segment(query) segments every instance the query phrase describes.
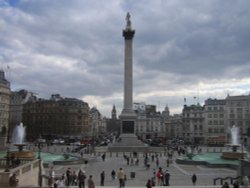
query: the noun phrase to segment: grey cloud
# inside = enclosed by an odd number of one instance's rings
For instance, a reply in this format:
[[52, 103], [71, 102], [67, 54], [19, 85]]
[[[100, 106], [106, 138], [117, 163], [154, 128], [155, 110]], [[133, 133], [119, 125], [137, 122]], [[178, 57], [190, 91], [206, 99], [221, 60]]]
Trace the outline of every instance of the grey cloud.
[[[208, 84], [210, 79], [218, 80], [233, 78], [237, 79], [249, 78], [250, 41], [250, 13], [249, 8], [250, 4], [249, 0], [234, 1], [230, 0], [224, 1], [213, 0], [209, 1], [189, 0], [190, 1], [174, 0], [165, 1], [161, 0], [123, 1], [98, 1], [76, 0], [72, 1], [64, 0], [45, 0], [41, 1], [33, 0], [22, 0], [14, 7], [5, 5], [0, 8], [0, 55], [2, 63], [11, 65], [12, 73], [13, 88], [23, 88], [37, 92], [42, 96], [48, 96], [52, 93], [60, 93], [64, 96], [77, 97], [92, 96], [100, 98], [103, 106], [97, 107], [106, 110], [116, 103], [120, 111], [122, 107], [124, 46], [122, 34], [122, 30], [125, 26], [125, 15], [128, 10], [131, 14], [132, 26], [136, 31], [134, 42], [134, 82], [135, 100], [142, 100], [138, 97], [142, 93], [158, 91], [174, 91], [178, 92], [183, 88], [191, 90], [189, 94], [198, 87], [199, 81]], [[169, 103], [174, 109], [184, 104], [180, 96], [156, 96], [144, 97], [146, 103], [156, 103], [159, 99], [164, 105]], [[117, 93], [122, 97], [109, 98]], [[110, 116], [110, 110], [106, 113]]]

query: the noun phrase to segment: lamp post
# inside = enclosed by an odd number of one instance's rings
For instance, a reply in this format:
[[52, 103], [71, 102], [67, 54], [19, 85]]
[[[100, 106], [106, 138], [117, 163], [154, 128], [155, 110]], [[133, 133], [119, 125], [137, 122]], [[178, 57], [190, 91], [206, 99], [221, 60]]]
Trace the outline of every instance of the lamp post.
[[38, 143], [38, 159], [41, 159], [41, 143], [39, 138]]
[[6, 167], [5, 172], [9, 172], [10, 162], [10, 152], [9, 147], [7, 147], [6, 160]]
[[243, 136], [241, 142], [241, 155], [240, 164], [241, 176], [241, 180], [243, 178], [244, 174], [243, 164], [244, 156], [244, 147], [245, 143], [246, 139], [245, 141], [246, 137]]
[[38, 152], [39, 166], [39, 171], [38, 180], [38, 184], [41, 188], [42, 186], [42, 168], [41, 164], [42, 166], [41, 153], [41, 141], [42, 140], [38, 139]]

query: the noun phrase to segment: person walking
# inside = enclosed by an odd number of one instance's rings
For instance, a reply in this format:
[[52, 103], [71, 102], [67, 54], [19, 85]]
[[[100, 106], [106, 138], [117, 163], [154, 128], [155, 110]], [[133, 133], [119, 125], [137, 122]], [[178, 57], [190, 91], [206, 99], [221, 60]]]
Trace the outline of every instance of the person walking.
[[124, 187], [125, 181], [125, 173], [123, 169], [121, 167], [120, 169], [117, 174], [117, 175], [119, 182], [119, 187], [122, 188]]
[[147, 188], [152, 188], [153, 184], [152, 185], [152, 180], [150, 179], [148, 179], [146, 185]]
[[103, 170], [100, 175], [100, 186], [104, 186], [105, 174], [105, 172]]
[[77, 180], [78, 178], [75, 171], [73, 171], [72, 176], [72, 180], [71, 185], [76, 186], [77, 184]]
[[169, 170], [166, 170], [164, 175], [165, 177], [164, 176], [165, 182], [165, 186], [169, 186], [170, 175], [168, 171]]
[[157, 177], [157, 185], [159, 186], [163, 186], [164, 175], [161, 167], [159, 167], [159, 169], [156, 175]]
[[86, 178], [85, 171], [80, 170], [78, 174], [78, 187], [81, 188], [85, 188], [85, 180]]
[[229, 182], [224, 182], [224, 185], [223, 183], [222, 188], [230, 188], [229, 184], [227, 183]]
[[71, 185], [72, 174], [71, 169], [72, 168], [68, 168], [66, 172], [66, 179], [67, 177], [66, 184], [67, 186]]
[[193, 174], [191, 180], [192, 178], [192, 182], [194, 186], [196, 185], [197, 177], [195, 173]]
[[90, 175], [87, 181], [88, 185], [88, 188], [95, 188], [95, 185], [93, 180], [93, 176], [91, 175]]
[[53, 186], [55, 179], [55, 172], [53, 167], [51, 167], [49, 171], [49, 176], [48, 183], [49, 187], [53, 187]]
[[113, 169], [111, 172], [111, 177], [114, 182], [116, 174], [116, 173]]

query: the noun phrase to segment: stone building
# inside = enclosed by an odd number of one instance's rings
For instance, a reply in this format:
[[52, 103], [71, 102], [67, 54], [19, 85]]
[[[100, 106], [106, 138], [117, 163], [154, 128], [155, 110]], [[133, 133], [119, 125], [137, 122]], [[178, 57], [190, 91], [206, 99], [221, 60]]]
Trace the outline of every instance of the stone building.
[[7, 135], [9, 128], [9, 114], [10, 96], [10, 82], [6, 80], [4, 71], [2, 70], [0, 70], [0, 133], [1, 131], [0, 138], [0, 149], [6, 149], [3, 147], [5, 147]]
[[240, 133], [242, 137], [247, 136], [248, 129], [250, 126], [250, 97], [249, 95], [235, 96], [230, 96], [228, 95], [225, 100], [226, 100], [226, 106], [225, 104], [226, 112], [226, 120], [225, 125], [226, 123], [227, 128], [231, 127], [234, 125], [240, 128]]
[[44, 99], [39, 99], [35, 101], [30, 101], [24, 104], [23, 111], [23, 123], [27, 128], [27, 139], [34, 140], [38, 138], [38, 136], [52, 137], [57, 136], [57, 137], [70, 136], [84, 136], [89, 135], [90, 128], [89, 119], [89, 108], [88, 103], [82, 101], [74, 98], [63, 98], [58, 94], [50, 96], [52, 97], [48, 100]]
[[10, 136], [13, 131], [14, 127], [22, 122], [23, 122], [22, 116], [23, 112], [23, 105], [29, 101], [33, 101], [36, 100], [36, 96], [33, 93], [23, 89], [23, 90], [16, 91], [12, 91], [11, 94], [10, 101], [9, 126], [9, 130]]
[[89, 113], [90, 115], [90, 126], [91, 130], [90, 133], [89, 137], [90, 136], [94, 139], [98, 138], [101, 135], [105, 133], [106, 133], [106, 119], [102, 117], [101, 113], [99, 111], [96, 107], [92, 107], [94, 108], [91, 108]]
[[225, 107], [226, 101], [225, 99], [212, 99], [210, 98], [205, 101], [204, 110], [204, 134], [205, 142], [209, 145], [223, 145], [227, 142], [226, 137], [226, 128], [227, 126], [225, 122], [226, 122], [226, 111]]
[[137, 107], [137, 109], [134, 109], [137, 115], [136, 125], [135, 130], [136, 135], [140, 137], [140, 138], [144, 140], [145, 139], [164, 138], [166, 137], [165, 133], [166, 131], [165, 127], [163, 125], [163, 120], [161, 114], [161, 113], [156, 111], [156, 106], [154, 105], [147, 105], [144, 103], [138, 104], [140, 103], [136, 103], [136, 105], [134, 105], [134, 108]]
[[182, 127], [183, 136], [184, 140], [188, 142], [193, 143], [200, 144], [204, 142], [204, 126], [203, 107], [199, 104], [195, 105], [191, 105], [191, 106], [184, 105], [184, 107], [182, 112], [182, 116], [183, 128]]
[[119, 119], [117, 117], [117, 113], [115, 105], [114, 104], [111, 112], [111, 116], [110, 120], [109, 118], [106, 118], [106, 126], [107, 132], [113, 132], [119, 134], [120, 134], [120, 124], [121, 124]]
[[167, 140], [177, 139], [181, 139], [182, 141], [183, 137], [183, 132], [182, 130], [183, 126], [182, 119], [182, 115], [180, 114], [175, 114], [170, 116], [168, 116], [170, 117], [163, 122], [165, 122], [166, 130], [167, 130], [166, 132], [166, 136]]

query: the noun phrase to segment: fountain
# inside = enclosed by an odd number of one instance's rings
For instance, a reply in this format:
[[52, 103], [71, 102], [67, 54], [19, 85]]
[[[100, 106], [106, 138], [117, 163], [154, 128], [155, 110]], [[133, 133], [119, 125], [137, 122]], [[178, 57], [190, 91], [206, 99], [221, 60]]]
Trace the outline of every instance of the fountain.
[[231, 138], [231, 143], [226, 145], [226, 150], [222, 152], [222, 154], [221, 158], [226, 159], [238, 159], [247, 157], [247, 152], [243, 150], [243, 144], [242, 146], [240, 145], [239, 136], [239, 128], [234, 125], [235, 126], [232, 126], [230, 130]]
[[12, 134], [11, 143], [19, 149], [17, 150], [10, 150], [8, 154], [10, 156], [8, 157], [21, 158], [33, 158], [35, 157], [35, 153], [33, 151], [25, 150], [24, 151], [24, 146], [28, 145], [24, 143], [25, 133], [25, 126], [24, 128], [23, 123], [20, 123], [20, 124], [16, 126]]

